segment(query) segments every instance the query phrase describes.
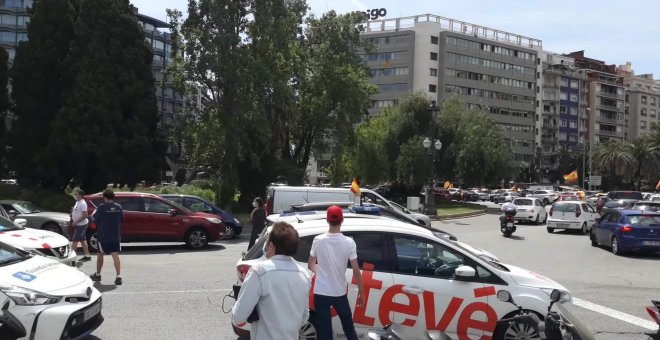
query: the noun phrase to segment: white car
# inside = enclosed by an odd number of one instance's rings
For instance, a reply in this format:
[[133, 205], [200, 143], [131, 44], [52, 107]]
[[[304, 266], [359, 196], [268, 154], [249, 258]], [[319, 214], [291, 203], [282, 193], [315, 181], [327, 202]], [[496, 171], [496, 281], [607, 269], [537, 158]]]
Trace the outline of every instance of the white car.
[[596, 218], [600, 217], [595, 208], [588, 203], [579, 201], [561, 201], [553, 204], [550, 210], [550, 216], [547, 222], [547, 231], [550, 233], [557, 229], [574, 229], [579, 230], [584, 234], [590, 231], [593, 226], [596, 222]]
[[[515, 300], [525, 309], [543, 315], [547, 309], [552, 288], [566, 292], [567, 300], [571, 299], [565, 287], [539, 274], [520, 268], [488, 259], [445, 239], [437, 237], [428, 229], [388, 219], [349, 219], [343, 220], [342, 232], [356, 241], [358, 261], [361, 268], [365, 290], [365, 306], [356, 307], [357, 287], [352, 277], [352, 270], [347, 268], [346, 277], [349, 284], [348, 295], [358, 336], [366, 338], [369, 329], [380, 328], [393, 322], [402, 323], [418, 330], [437, 329], [445, 332], [452, 338], [503, 338], [504, 332], [514, 338], [526, 335], [524, 325], [514, 323], [496, 327], [496, 322], [511, 315], [517, 310], [512, 304], [500, 302], [495, 296], [498, 290], [505, 289], [511, 292]], [[324, 219], [293, 224], [301, 238], [295, 260], [305, 267], [314, 237], [328, 231], [328, 225]], [[263, 248], [266, 238], [262, 237], [237, 264], [238, 284], [242, 283], [252, 265], [264, 260]], [[301, 338], [315, 338], [316, 332], [313, 302], [310, 302], [310, 321], [301, 330]], [[338, 318], [333, 318], [334, 339], [345, 338]], [[250, 325], [243, 323], [232, 326], [238, 335], [249, 335]]]
[[520, 221], [524, 221], [533, 222], [536, 224], [545, 223], [548, 217], [547, 212], [544, 206], [541, 201], [537, 198], [528, 198], [515, 198], [512, 203], [517, 206], [517, 212], [515, 216], [515, 220]]
[[660, 202], [660, 194], [657, 194], [650, 196], [651, 197], [647, 200], [655, 202]]
[[554, 202], [559, 198], [559, 194], [551, 190], [537, 190], [532, 193], [531, 197], [536, 198], [537, 198], [546, 205], [547, 205]]
[[77, 255], [75, 251], [71, 249], [68, 239], [60, 234], [44, 230], [21, 227], [10, 221], [0, 216], [0, 241], [21, 249], [36, 255], [43, 256], [75, 267]]
[[45, 257], [31, 254], [6, 243], [0, 241], [0, 305], [4, 305], [7, 299], [11, 300], [7, 311], [19, 320], [29, 336], [21, 339], [57, 340], [62, 339], [76, 339], [83, 338], [90, 334], [102, 324], [103, 320], [101, 313], [102, 305], [100, 292], [94, 288], [91, 280], [87, 275], [76, 269]]
[[424, 224], [425, 226], [430, 227], [431, 225], [431, 221], [429, 217], [427, 215], [411, 211], [395, 202], [391, 201], [388, 201], [389, 205], [395, 209], [396, 209], [404, 213], [409, 215], [413, 218], [419, 222]]

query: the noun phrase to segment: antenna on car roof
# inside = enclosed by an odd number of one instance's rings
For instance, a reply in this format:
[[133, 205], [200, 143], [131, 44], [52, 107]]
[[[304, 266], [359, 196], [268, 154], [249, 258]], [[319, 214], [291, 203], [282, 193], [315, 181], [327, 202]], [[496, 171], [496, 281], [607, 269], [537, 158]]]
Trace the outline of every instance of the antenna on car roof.
[[298, 223], [302, 223], [304, 222], [303, 220], [299, 218], [297, 213], [294, 213], [294, 215], [296, 218]]

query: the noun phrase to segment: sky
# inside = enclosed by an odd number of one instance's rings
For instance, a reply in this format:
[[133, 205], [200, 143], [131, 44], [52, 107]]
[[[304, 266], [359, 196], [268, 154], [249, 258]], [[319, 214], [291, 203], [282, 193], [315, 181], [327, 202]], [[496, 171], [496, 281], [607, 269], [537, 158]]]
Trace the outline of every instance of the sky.
[[[621, 65], [631, 61], [635, 74], [654, 73], [655, 79], [660, 79], [660, 25], [656, 22], [660, 11], [660, 1], [648, 0], [628, 0], [624, 2], [609, 0], [556, 0], [552, 1], [528, 0], [411, 0], [407, 1], [383, 0], [307, 0], [312, 13], [318, 16], [332, 9], [342, 14], [349, 11], [383, 8], [387, 9], [387, 18], [392, 18], [426, 14], [433, 14], [534, 38], [543, 41], [544, 50], [559, 53], [567, 53], [584, 49], [586, 57], [602, 60], [609, 64]], [[188, 0], [130, 0], [142, 13], [165, 21], [165, 8], [177, 8], [185, 13]]]

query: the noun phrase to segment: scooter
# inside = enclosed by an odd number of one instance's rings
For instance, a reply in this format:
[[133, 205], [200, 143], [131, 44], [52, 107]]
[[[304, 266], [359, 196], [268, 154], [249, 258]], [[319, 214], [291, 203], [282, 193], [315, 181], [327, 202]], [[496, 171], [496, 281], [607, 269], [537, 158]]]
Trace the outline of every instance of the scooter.
[[0, 310], [0, 340], [14, 340], [25, 337], [27, 334], [26, 330], [20, 321], [13, 315], [8, 311], [8, 309], [11, 301], [7, 300], [6, 301]]
[[[550, 304], [546, 315], [545, 320], [541, 321], [535, 313], [529, 312], [525, 312], [522, 307], [516, 304], [508, 291], [504, 290], [497, 291], [498, 300], [511, 303], [518, 308], [517, 313], [512, 317], [498, 321], [498, 326], [508, 326], [511, 324], [526, 324], [532, 328], [537, 334], [530, 334], [529, 339], [556, 340], [596, 340], [592, 332], [567, 310], [563, 307], [561, 303], [556, 303], [565, 298], [564, 294], [558, 290], [552, 290], [550, 298]], [[557, 311], [551, 309], [556, 305]]]
[[515, 222], [514, 218], [517, 212], [517, 210], [513, 208], [507, 208], [504, 212], [504, 218], [501, 223], [501, 226], [500, 226], [502, 234], [506, 237], [510, 237], [516, 230]]
[[[650, 316], [659, 326], [660, 327], [660, 301], [651, 300], [653, 305], [654, 306], [650, 306], [646, 307], [646, 311]], [[644, 333], [649, 336], [649, 340], [660, 340], [660, 328], [659, 328], [657, 332], [653, 333], [652, 332]]]
[[451, 338], [441, 331], [431, 330], [423, 331], [423, 335], [419, 333], [421, 332], [410, 327], [407, 327], [397, 323], [395, 323], [384, 327], [384, 329], [372, 329], [368, 331], [368, 339], [373, 340], [452, 340]]

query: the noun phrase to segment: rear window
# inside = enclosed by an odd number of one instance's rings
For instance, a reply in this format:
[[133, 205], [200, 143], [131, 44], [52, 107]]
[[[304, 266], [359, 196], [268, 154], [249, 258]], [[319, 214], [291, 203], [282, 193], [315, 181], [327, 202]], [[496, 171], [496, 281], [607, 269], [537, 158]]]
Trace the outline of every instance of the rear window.
[[577, 206], [576, 204], [556, 204], [553, 208], [554, 211], [557, 212], [576, 212]]
[[610, 198], [617, 199], [627, 199], [642, 200], [643, 196], [641, 192], [637, 192], [615, 191], [616, 192], [611, 192], [609, 195]]
[[660, 215], [628, 215], [627, 218], [627, 224], [629, 224], [635, 226], [650, 226], [648, 225], [660, 226]]
[[513, 204], [521, 206], [531, 206], [533, 205], [533, 201], [530, 199], [515, 199], [513, 202]]

